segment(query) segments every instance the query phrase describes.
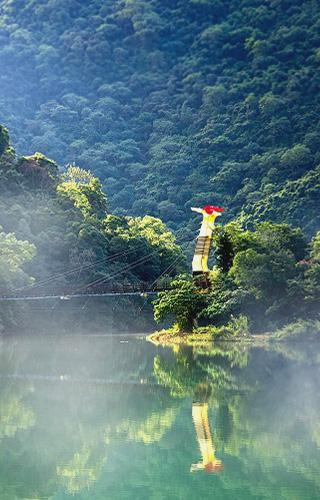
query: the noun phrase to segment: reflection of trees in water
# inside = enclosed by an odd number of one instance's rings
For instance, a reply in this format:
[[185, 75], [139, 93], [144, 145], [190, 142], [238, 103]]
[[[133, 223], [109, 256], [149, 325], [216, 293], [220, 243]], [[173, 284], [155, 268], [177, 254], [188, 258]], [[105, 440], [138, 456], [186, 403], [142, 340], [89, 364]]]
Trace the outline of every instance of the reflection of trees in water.
[[240, 369], [246, 367], [248, 362], [248, 348], [242, 345], [230, 344], [223, 346], [217, 344], [208, 349], [185, 347], [174, 348], [174, 358], [170, 362], [157, 355], [154, 360], [154, 374], [158, 382], [168, 388], [173, 397], [182, 398], [188, 396], [193, 397], [192, 416], [197, 440], [201, 455], [201, 461], [191, 466], [191, 471], [202, 470], [209, 472], [219, 472], [223, 469], [222, 461], [216, 457], [216, 452], [213, 438], [210, 427], [209, 416], [209, 403], [216, 408], [216, 422], [219, 426], [220, 436], [226, 437], [231, 431], [232, 424], [230, 420], [230, 415], [225, 398], [224, 392], [238, 391], [248, 387], [238, 375]]
[[180, 347], [175, 349], [174, 359], [169, 361], [158, 355], [154, 358], [154, 374], [158, 383], [168, 388], [173, 397], [178, 397], [193, 396], [195, 391], [202, 384], [206, 384], [214, 388], [215, 392], [219, 389], [237, 390], [241, 389], [239, 385], [244, 382], [236, 375], [240, 368], [246, 366], [248, 359], [248, 348], [242, 348], [238, 350], [233, 346], [224, 350], [221, 346], [217, 346], [208, 352], [204, 349], [200, 349], [189, 347]]
[[6, 438], [14, 437], [19, 430], [26, 430], [31, 428], [35, 425], [36, 417], [32, 408], [23, 403], [23, 399], [33, 388], [28, 384], [23, 384], [19, 386], [19, 391], [12, 391], [12, 384], [0, 384], [0, 440]]
[[[168, 388], [173, 397], [178, 398], [189, 396], [193, 398], [192, 413], [199, 412], [195, 425], [196, 435], [202, 458], [199, 467], [205, 469], [210, 457], [214, 463], [216, 450], [223, 457], [228, 474], [220, 477], [227, 488], [228, 482], [236, 483], [239, 470], [247, 470], [254, 476], [263, 478], [264, 484], [276, 484], [288, 470], [292, 476], [292, 483], [283, 494], [283, 499], [303, 498], [308, 488], [320, 488], [320, 479], [318, 474], [320, 423], [320, 401], [317, 390], [317, 381], [320, 375], [319, 357], [312, 348], [303, 349], [290, 346], [270, 346], [266, 349], [234, 345], [214, 345], [209, 356], [206, 348], [184, 348], [175, 350], [173, 359], [169, 361], [157, 356], [154, 361], [154, 373], [157, 380]], [[258, 483], [254, 485], [248, 476], [244, 483], [253, 496], [269, 499], [274, 498], [275, 491]], [[250, 349], [255, 351], [251, 357]]]
[[[24, 382], [19, 380], [10, 383], [11, 402], [19, 401], [19, 414], [17, 410], [12, 411], [13, 404], [1, 404], [0, 421], [0, 431], [7, 439], [0, 440], [0, 487], [3, 491], [3, 499], [6, 492], [15, 492], [18, 498], [46, 498], [53, 495], [62, 486], [67, 493], [76, 494], [91, 488], [101, 476], [104, 466], [108, 463], [109, 455], [108, 447], [118, 442], [131, 441], [149, 444], [161, 441], [176, 419], [179, 409], [172, 401], [171, 405], [165, 392], [156, 388], [148, 388], [143, 386], [122, 385], [115, 388], [87, 385], [81, 387], [65, 384], [63, 394], [53, 385], [42, 387], [36, 383], [34, 393], [29, 396], [23, 393]], [[9, 393], [2, 379], [1, 395], [5, 396]], [[28, 407], [24, 402], [25, 395], [28, 399]], [[29, 411], [29, 405], [35, 409]]]
[[[26, 381], [17, 386], [16, 382], [12, 379], [4, 377], [0, 374], [0, 447], [2, 439], [7, 438], [14, 437], [19, 430], [24, 430], [32, 428], [35, 424], [36, 416], [31, 406], [23, 401], [33, 391], [33, 387], [30, 382]], [[13, 348], [6, 349], [2, 342], [0, 346], [0, 360], [1, 372], [6, 374], [8, 370], [12, 370]]]
[[[146, 350], [143, 354], [137, 342], [130, 350], [113, 338], [107, 343], [96, 341], [94, 347], [91, 339], [77, 340], [78, 349], [74, 349], [74, 340], [69, 341], [62, 339], [47, 340], [23, 338], [18, 344], [8, 339], [0, 352], [1, 359], [0, 398], [0, 486], [1, 498], [14, 495], [18, 498], [49, 498], [62, 486], [69, 494], [78, 494], [91, 488], [100, 477], [109, 456], [109, 446], [120, 440], [136, 440], [144, 443], [159, 442], [177, 417], [178, 409], [165, 390], [156, 386], [143, 384], [151, 368], [152, 356], [148, 357], [149, 365], [144, 354], [153, 347], [146, 343]], [[66, 377], [56, 376], [65, 373], [68, 367], [71, 375]], [[120, 381], [108, 384], [108, 379]], [[53, 376], [45, 375], [53, 371]]]
[[57, 466], [56, 471], [58, 477], [61, 483], [69, 493], [74, 494], [83, 490], [84, 489], [89, 489], [98, 479], [101, 473], [102, 468], [107, 461], [106, 448], [102, 443], [97, 442], [93, 443], [84, 443], [82, 447], [79, 451], [75, 452], [71, 460], [68, 462]]
[[125, 420], [118, 426], [117, 431], [120, 435], [124, 434], [129, 441], [143, 442], [145, 444], [150, 444], [161, 441], [167, 430], [171, 428], [177, 417], [179, 411], [178, 407], [169, 408], [171, 407], [153, 413], [143, 421], [139, 421]]
[[[252, 356], [249, 348], [232, 344], [225, 347], [215, 345], [209, 355], [206, 349], [179, 348], [172, 354], [163, 349], [155, 359], [153, 374], [161, 385], [132, 384], [124, 382], [115, 386], [83, 382], [87, 366], [81, 366], [81, 382], [33, 381], [3, 377], [0, 381], [0, 404], [2, 420], [0, 447], [0, 498], [36, 498], [53, 496], [61, 487], [69, 495], [86, 495], [93, 490], [96, 498], [104, 498], [102, 490], [97, 495], [96, 488], [108, 488], [109, 498], [118, 498], [117, 487], [122, 480], [134, 491], [139, 480], [149, 489], [145, 496], [156, 499], [179, 495], [184, 498], [205, 497], [208, 481], [219, 481], [215, 487], [228, 492], [224, 498], [234, 498], [234, 491], [245, 490], [248, 498], [274, 499], [276, 490], [265, 486], [285, 481], [284, 499], [305, 498], [308, 486], [320, 488], [318, 474], [319, 417], [320, 403], [316, 390], [320, 370], [315, 355], [311, 361], [296, 359], [290, 349], [289, 356], [258, 348]], [[136, 344], [129, 349], [111, 342], [110, 355], [97, 356], [102, 346], [98, 342], [96, 351], [92, 348], [90, 354], [99, 366], [94, 377], [106, 378], [116, 372], [124, 381], [126, 376], [146, 379], [155, 351], [143, 350]], [[9, 349], [2, 353], [6, 371], [17, 372], [16, 361], [29, 367], [33, 364], [24, 344], [23, 354]], [[224, 473], [214, 479], [200, 473], [191, 476], [196, 488], [192, 493], [185, 477], [193, 462], [197, 463], [197, 449], [201, 468], [218, 471], [223, 461]], [[62, 342], [55, 352], [60, 364], [55, 361], [54, 368], [65, 366], [64, 353], [70, 365], [73, 359], [78, 363], [84, 361]], [[283, 477], [289, 471], [292, 476], [292, 488]], [[38, 361], [38, 369], [42, 371], [46, 362]], [[91, 340], [83, 344], [87, 354]], [[42, 357], [40, 350], [34, 352], [34, 358]]]

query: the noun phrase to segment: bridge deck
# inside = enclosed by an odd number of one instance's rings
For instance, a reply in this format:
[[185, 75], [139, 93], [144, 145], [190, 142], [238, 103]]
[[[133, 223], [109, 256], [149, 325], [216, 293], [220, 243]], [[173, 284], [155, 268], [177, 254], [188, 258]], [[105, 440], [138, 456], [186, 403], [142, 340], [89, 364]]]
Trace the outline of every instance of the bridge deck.
[[47, 287], [35, 284], [34, 285], [10, 292], [0, 290], [0, 301], [42, 300], [51, 299], [56, 299], [67, 300], [72, 298], [91, 297], [133, 296], [144, 296], [155, 295], [160, 292], [170, 289], [170, 283], [166, 282], [159, 284], [143, 282], [145, 283], [121, 283], [117, 283], [100, 285], [96, 286], [84, 286], [80, 287], [70, 285], [66, 285], [55, 287]]
[[0, 296], [0, 302], [7, 301], [25, 301], [44, 300], [57, 299], [64, 300], [68, 300], [76, 298], [91, 297], [103, 297], [126, 296], [139, 296], [141, 297], [157, 295], [160, 291], [147, 291], [145, 292], [117, 292], [95, 293], [77, 293], [65, 295], [42, 295], [34, 296], [30, 295], [20, 296]]

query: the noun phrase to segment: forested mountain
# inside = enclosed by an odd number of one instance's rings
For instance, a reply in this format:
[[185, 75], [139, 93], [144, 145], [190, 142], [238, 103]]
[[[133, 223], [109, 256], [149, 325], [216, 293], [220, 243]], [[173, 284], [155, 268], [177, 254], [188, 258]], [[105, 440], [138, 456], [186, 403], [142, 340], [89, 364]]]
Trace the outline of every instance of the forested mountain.
[[320, 3], [316, 0], [93, 0], [12, 0], [0, 2], [0, 121], [10, 128], [18, 153], [27, 155], [39, 150], [60, 164], [74, 162], [99, 176], [108, 195], [111, 209], [119, 214], [150, 215], [159, 216], [188, 241], [193, 237], [190, 206], [211, 202], [227, 207], [227, 219], [240, 215], [245, 223], [255, 220], [285, 221], [301, 226], [310, 237], [319, 226], [319, 211], [316, 206], [319, 190], [320, 100]]

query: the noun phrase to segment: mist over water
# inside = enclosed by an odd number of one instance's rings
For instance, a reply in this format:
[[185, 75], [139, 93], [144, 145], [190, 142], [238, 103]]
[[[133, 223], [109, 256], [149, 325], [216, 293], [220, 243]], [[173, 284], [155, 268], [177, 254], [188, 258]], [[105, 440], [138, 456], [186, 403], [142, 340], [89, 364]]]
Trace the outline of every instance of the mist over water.
[[111, 334], [136, 334], [152, 332], [157, 326], [153, 318], [152, 300], [142, 295], [124, 297], [119, 296], [95, 297], [89, 295], [78, 298], [63, 296], [52, 299], [2, 302], [0, 311], [13, 319], [4, 333], [29, 335], [36, 333], [40, 335], [64, 335], [69, 334], [73, 335], [90, 334], [106, 335]]
[[[52, 316], [51, 324], [36, 335], [20, 331], [13, 335], [1, 337], [0, 364], [0, 497], [4, 499], [32, 499], [36, 498], [65, 499], [196, 499], [200, 498], [231, 499], [318, 499], [320, 491], [319, 467], [320, 451], [320, 401], [318, 387], [320, 372], [320, 352], [318, 346], [300, 344], [289, 347], [282, 343], [267, 348], [228, 343], [214, 345], [210, 348], [181, 348], [174, 350], [155, 347], [141, 336], [127, 335], [128, 330], [108, 331], [107, 322], [104, 329], [94, 304], [94, 309], [98, 322], [85, 334], [83, 321], [69, 328], [69, 335], [61, 335], [61, 320], [66, 321], [66, 309]], [[65, 307], [73, 314], [70, 301]]]

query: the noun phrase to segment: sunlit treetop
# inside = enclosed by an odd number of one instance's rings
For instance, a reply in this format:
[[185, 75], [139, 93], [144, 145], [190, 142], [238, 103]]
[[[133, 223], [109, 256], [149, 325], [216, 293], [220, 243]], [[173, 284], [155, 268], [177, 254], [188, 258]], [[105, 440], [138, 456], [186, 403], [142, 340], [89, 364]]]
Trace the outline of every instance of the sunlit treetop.
[[61, 175], [62, 181], [58, 186], [57, 191], [62, 197], [71, 201], [86, 217], [90, 216], [102, 218], [107, 214], [107, 201], [105, 193], [102, 191], [102, 187], [99, 179], [93, 176], [90, 172], [75, 166], [70, 166], [65, 174]]

